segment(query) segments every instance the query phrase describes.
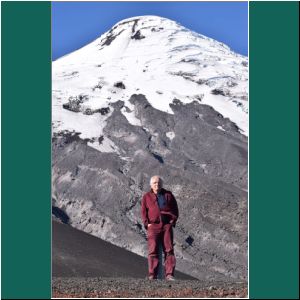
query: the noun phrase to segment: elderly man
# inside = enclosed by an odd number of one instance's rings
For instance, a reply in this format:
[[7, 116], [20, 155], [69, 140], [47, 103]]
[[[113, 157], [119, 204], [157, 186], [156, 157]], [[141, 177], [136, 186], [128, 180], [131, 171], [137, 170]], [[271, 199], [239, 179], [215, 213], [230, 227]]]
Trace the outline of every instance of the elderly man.
[[159, 243], [162, 243], [165, 259], [165, 274], [167, 280], [174, 280], [174, 273], [176, 261], [174, 256], [173, 239], [173, 232], [172, 227], [174, 227], [178, 218], [178, 208], [176, 200], [172, 193], [162, 188], [163, 182], [159, 176], [153, 176], [150, 181], [151, 190], [144, 195], [142, 199], [141, 209], [141, 213], [144, 226], [147, 230], [148, 244], [148, 262], [149, 280], [157, 279], [158, 267], [159, 263], [158, 250]]

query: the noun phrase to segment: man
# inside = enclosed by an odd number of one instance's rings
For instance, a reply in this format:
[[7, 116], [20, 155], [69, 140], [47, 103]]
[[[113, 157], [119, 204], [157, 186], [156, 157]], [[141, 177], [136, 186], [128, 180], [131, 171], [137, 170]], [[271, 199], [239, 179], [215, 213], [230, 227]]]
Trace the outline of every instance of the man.
[[148, 244], [148, 264], [149, 280], [157, 279], [159, 260], [158, 254], [159, 243], [162, 243], [165, 259], [165, 274], [167, 280], [174, 280], [174, 273], [176, 261], [174, 256], [173, 239], [173, 232], [172, 227], [174, 227], [178, 218], [178, 208], [176, 200], [172, 193], [162, 188], [163, 182], [159, 176], [153, 176], [150, 181], [151, 190], [144, 195], [142, 199], [141, 209], [141, 213], [144, 226], [147, 230]]

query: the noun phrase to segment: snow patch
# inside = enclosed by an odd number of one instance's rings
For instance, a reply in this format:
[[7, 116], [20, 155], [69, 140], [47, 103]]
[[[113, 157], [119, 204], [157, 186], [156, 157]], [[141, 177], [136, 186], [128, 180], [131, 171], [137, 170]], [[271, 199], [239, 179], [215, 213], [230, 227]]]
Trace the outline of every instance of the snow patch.
[[88, 142], [88, 146], [89, 146], [101, 152], [110, 153], [114, 152], [118, 154], [120, 154], [118, 147], [108, 138], [107, 137], [103, 137], [103, 139], [100, 144], [97, 142], [93, 142], [95, 143]]
[[[133, 110], [131, 110], [127, 107], [123, 107], [121, 110], [122, 113], [126, 118], [129, 123], [135, 126], [142, 126], [141, 121], [137, 118], [135, 116], [134, 107]], [[127, 104], [130, 102], [126, 102]]]
[[175, 133], [171, 131], [169, 132], [167, 132], [166, 135], [171, 141], [175, 136]]

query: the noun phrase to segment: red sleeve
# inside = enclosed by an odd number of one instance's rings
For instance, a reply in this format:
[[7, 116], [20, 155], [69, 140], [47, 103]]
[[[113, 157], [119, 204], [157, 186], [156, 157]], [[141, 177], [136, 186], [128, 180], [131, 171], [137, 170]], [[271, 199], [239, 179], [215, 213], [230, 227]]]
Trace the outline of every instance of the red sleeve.
[[144, 195], [142, 199], [141, 208], [141, 213], [142, 221], [144, 225], [145, 229], [147, 229], [148, 223], [147, 209], [146, 204], [146, 196]]

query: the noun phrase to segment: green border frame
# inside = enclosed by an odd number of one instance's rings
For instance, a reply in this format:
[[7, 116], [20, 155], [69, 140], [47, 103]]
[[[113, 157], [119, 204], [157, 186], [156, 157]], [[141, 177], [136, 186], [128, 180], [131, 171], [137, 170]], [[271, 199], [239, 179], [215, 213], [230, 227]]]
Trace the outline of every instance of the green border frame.
[[[50, 299], [51, 293], [51, 119], [51, 2], [1, 2], [2, 63], [1, 142], [2, 146], [1, 161], [1, 235], [2, 250], [1, 257], [1, 291], [3, 299]], [[298, 57], [299, 49], [298, 26], [299, 20], [299, 2], [265, 2], [251, 1], [250, 6], [250, 140], [249, 144], [250, 150], [250, 229], [250, 263], [249, 270], [250, 298], [299, 298], [298, 280], [299, 274], [298, 262], [299, 246], [298, 230], [299, 220], [298, 209], [299, 189], [298, 184], [299, 174], [298, 163], [299, 145], [298, 130], [299, 120]]]
[[1, 70], [2, 74], [1, 115], [1, 176], [2, 180], [1, 185], [1, 242], [2, 246], [1, 255], [1, 292], [4, 299], [32, 299], [45, 298], [51, 298], [51, 127], [51, 2], [19, 2], [1, 2]]
[[257, 299], [274, 298], [272, 299], [298, 298], [299, 293], [298, 280], [299, 275], [298, 258], [299, 250], [298, 225], [299, 221], [298, 208], [299, 190], [298, 186], [299, 172], [298, 164], [299, 144], [298, 132], [299, 118], [298, 112], [299, 104], [299, 92], [298, 88], [299, 70], [299, 39], [298, 34], [299, 12], [299, 2], [250, 2], [249, 19], [249, 34], [250, 40], [249, 51], [250, 73], [250, 104], [249, 165], [250, 186], [249, 201], [249, 286], [250, 298]]

